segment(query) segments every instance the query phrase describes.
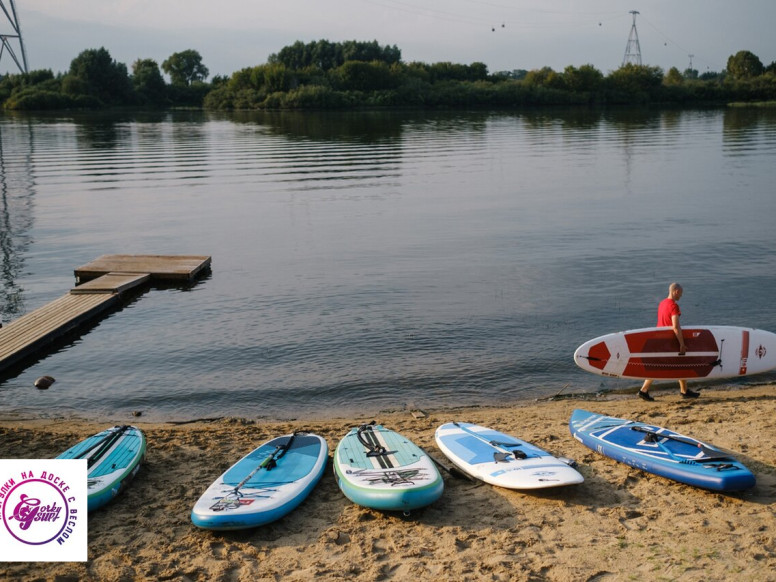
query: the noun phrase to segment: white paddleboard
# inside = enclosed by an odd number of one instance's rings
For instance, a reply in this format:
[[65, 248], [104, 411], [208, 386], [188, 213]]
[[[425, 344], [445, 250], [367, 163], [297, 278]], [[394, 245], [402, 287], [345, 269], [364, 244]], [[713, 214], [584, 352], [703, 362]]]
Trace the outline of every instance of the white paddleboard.
[[644, 328], [608, 334], [588, 341], [578, 347], [574, 354], [574, 362], [585, 371], [604, 376], [641, 379], [696, 380], [728, 378], [762, 373], [776, 368], [776, 334], [764, 330], [729, 326], [695, 326], [682, 329], [687, 352], [679, 354], [679, 343], [672, 329], [667, 327]]
[[584, 479], [582, 475], [566, 462], [525, 441], [480, 425], [460, 422], [442, 424], [435, 432], [435, 440], [440, 449], [460, 470], [473, 477], [493, 485], [513, 489], [537, 489], [563, 486], [582, 483]]

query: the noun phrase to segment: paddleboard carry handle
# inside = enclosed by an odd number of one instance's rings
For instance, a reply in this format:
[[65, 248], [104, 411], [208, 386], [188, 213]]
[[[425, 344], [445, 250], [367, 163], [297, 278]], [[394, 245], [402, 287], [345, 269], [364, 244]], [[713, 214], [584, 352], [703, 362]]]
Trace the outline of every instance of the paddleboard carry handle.
[[[374, 420], [368, 424], [364, 424], [358, 427], [356, 436], [359, 441], [367, 450], [366, 456], [369, 457], [386, 456], [394, 453], [397, 451], [389, 451], [383, 446], [379, 444], [374, 436], [372, 428], [375, 424]], [[371, 441], [366, 435], [368, 434], [372, 436]]]
[[528, 456], [524, 451], [516, 450], [509, 453], [505, 452], [493, 452], [494, 462], [498, 463], [501, 462], [505, 462], [512, 457], [519, 459], [526, 459]]
[[644, 442], [658, 443], [660, 439], [666, 439], [684, 443], [699, 448], [705, 456], [698, 459], [692, 459], [692, 461], [700, 463], [710, 461], [721, 460], [725, 459], [730, 460], [732, 456], [723, 452], [710, 448], [701, 442], [688, 439], [684, 437], [658, 432], [642, 426], [630, 426], [631, 430], [643, 433], [645, 433]]
[[461, 426], [457, 421], [453, 421], [452, 424], [467, 433], [484, 442], [486, 442], [493, 447], [503, 449], [493, 453], [494, 463], [505, 462], [512, 456], [515, 458], [520, 460], [528, 458], [528, 454], [521, 450], [502, 450], [514, 447], [518, 447], [522, 446], [522, 443], [501, 442], [496, 440], [488, 440], [483, 436], [471, 430], [464, 426]]

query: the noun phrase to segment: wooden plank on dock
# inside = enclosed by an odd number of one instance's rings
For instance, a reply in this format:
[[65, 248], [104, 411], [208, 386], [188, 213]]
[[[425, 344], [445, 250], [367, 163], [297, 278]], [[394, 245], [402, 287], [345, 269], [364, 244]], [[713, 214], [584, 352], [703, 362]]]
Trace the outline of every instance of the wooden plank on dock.
[[0, 329], [0, 371], [10, 367], [96, 315], [112, 307], [120, 299], [117, 294], [94, 293], [96, 294], [68, 294], [7, 324]]
[[75, 276], [79, 282], [87, 281], [112, 272], [133, 273], [149, 273], [152, 279], [167, 279], [190, 280], [197, 276], [201, 271], [209, 267], [211, 263], [211, 257], [198, 255], [104, 255], [91, 262], [75, 269]]
[[121, 293], [150, 281], [151, 276], [147, 273], [109, 273], [75, 287], [70, 290], [70, 294], [115, 293]]

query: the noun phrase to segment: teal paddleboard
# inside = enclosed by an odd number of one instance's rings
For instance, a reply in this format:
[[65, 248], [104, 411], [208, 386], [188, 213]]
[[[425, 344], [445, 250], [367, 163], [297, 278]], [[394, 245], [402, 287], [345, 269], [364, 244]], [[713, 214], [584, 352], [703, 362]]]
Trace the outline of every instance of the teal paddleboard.
[[359, 505], [380, 510], [406, 512], [429, 505], [441, 497], [444, 486], [442, 478], [431, 458], [421, 449], [405, 437], [380, 425], [369, 424], [352, 428], [336, 447], [334, 458], [334, 471], [339, 487], [347, 498]]
[[87, 459], [87, 475], [88, 511], [93, 511], [103, 506], [113, 499], [125, 488], [138, 472], [146, 451], [146, 438], [140, 429], [127, 425], [110, 428], [87, 438], [59, 455], [57, 459]]

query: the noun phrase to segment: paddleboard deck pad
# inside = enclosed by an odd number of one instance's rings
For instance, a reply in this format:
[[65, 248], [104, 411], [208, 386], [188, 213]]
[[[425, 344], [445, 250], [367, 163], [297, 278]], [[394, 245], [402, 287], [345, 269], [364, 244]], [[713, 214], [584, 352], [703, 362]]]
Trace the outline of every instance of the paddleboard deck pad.
[[440, 426], [435, 433], [435, 439], [438, 447], [453, 464], [466, 474], [493, 485], [513, 489], [538, 489], [583, 483], [583, 476], [566, 462], [527, 442], [489, 428], [470, 423], [452, 422]]
[[328, 446], [325, 439], [316, 434], [297, 432], [269, 440], [235, 463], [210, 485], [193, 507], [191, 514], [192, 521], [197, 527], [213, 530], [236, 530], [256, 527], [276, 520], [286, 515], [298, 506], [307, 498], [322, 476], [328, 459]]
[[635, 468], [690, 485], [711, 490], [729, 492], [745, 490], [755, 486], [755, 475], [732, 455], [701, 441], [655, 425], [612, 417], [578, 409], [573, 412], [570, 421], [570, 429], [573, 437], [592, 450]]
[[672, 328], [661, 327], [637, 329], [609, 334], [588, 341], [578, 347], [574, 354], [574, 362], [586, 371], [604, 376], [641, 379], [687, 380], [728, 378], [761, 373], [776, 368], [776, 334], [763, 330], [728, 326], [684, 327], [683, 333], [686, 349], [685, 354], [679, 355], [679, 344]]
[[441, 497], [444, 486], [443, 480], [432, 459], [416, 445], [400, 434], [376, 424], [366, 424], [351, 429], [339, 443], [334, 454], [334, 471], [337, 482], [344, 495], [354, 503], [377, 510], [406, 512], [429, 505]]
[[87, 507], [90, 512], [102, 507], [114, 498], [128, 485], [138, 472], [146, 451], [146, 438], [140, 429], [127, 425], [110, 428], [87, 438], [59, 455], [58, 459], [87, 459]]

